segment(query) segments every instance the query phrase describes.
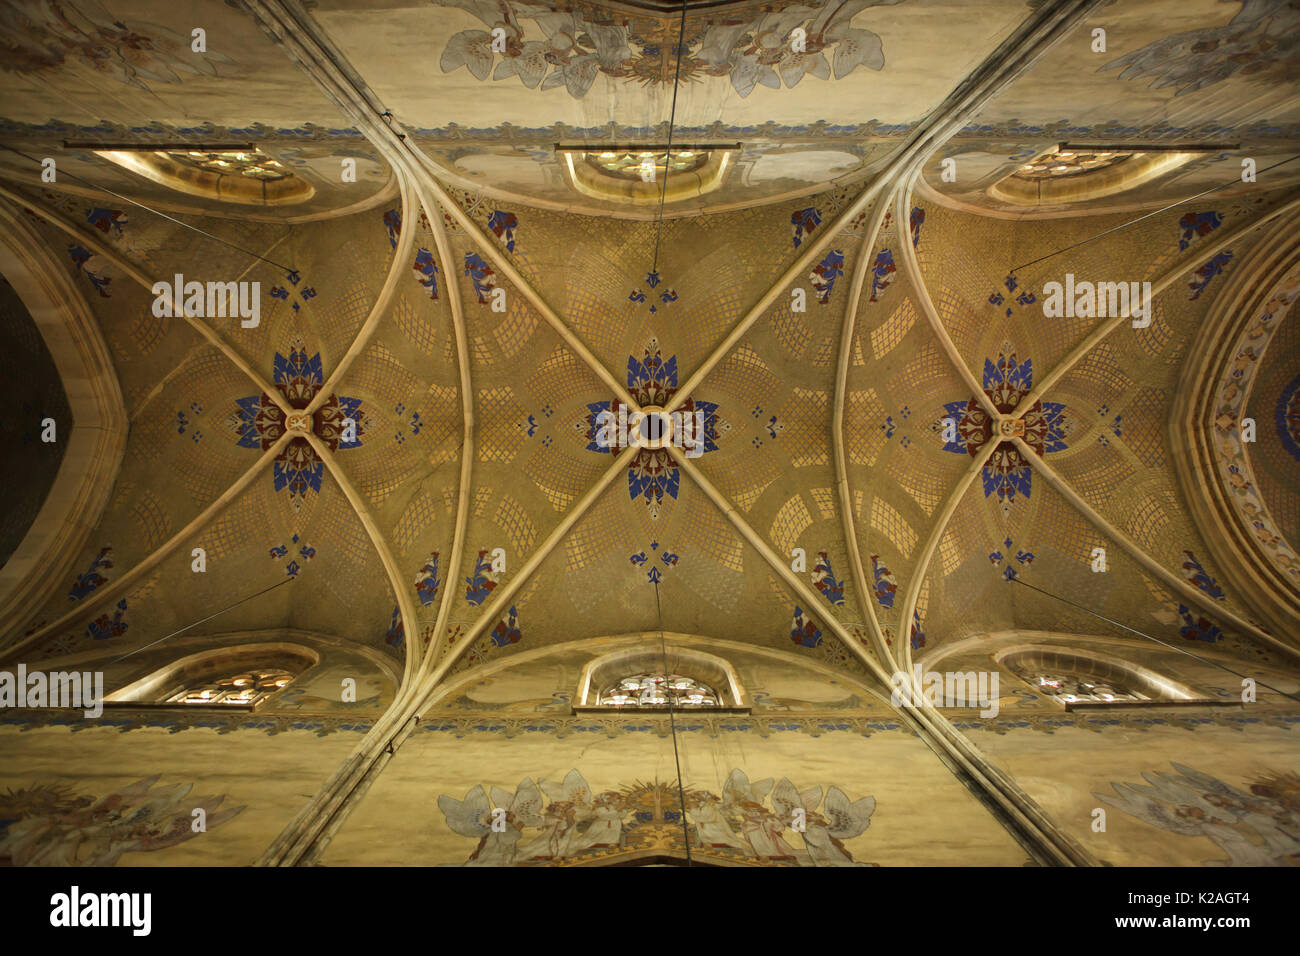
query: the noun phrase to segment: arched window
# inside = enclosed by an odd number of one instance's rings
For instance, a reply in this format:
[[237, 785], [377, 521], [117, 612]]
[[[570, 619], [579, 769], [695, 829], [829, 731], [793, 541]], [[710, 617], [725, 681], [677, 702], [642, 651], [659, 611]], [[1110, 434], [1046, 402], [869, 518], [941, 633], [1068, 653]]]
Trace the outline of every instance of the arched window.
[[221, 676], [216, 676], [196, 681], [166, 698], [166, 703], [232, 706], [236, 705], [255, 706], [271, 694], [289, 685], [295, 676], [291, 671], [275, 668], [259, 668]]
[[665, 145], [650, 144], [630, 145], [611, 145], [594, 150], [585, 145], [557, 145], [555, 149], [572, 187], [583, 195], [622, 204], [657, 205], [662, 201], [671, 203], [704, 195], [720, 187], [739, 156], [739, 144], [682, 145], [671, 150]]
[[1060, 178], [1085, 174], [1115, 166], [1132, 158], [1134, 154], [1130, 153], [1110, 151], [1080, 152], [1059, 150], [1042, 156], [1024, 165], [1014, 174], [1016, 178], [1029, 181]]
[[167, 150], [165, 155], [174, 161], [194, 169], [210, 171], [222, 176], [240, 176], [265, 181], [279, 180], [291, 177], [292, 173], [276, 160], [255, 148], [247, 150], [229, 150], [207, 151], [185, 150]]
[[575, 712], [597, 712], [612, 708], [675, 709], [715, 709], [733, 713], [749, 713], [749, 703], [733, 666], [724, 658], [675, 643], [662, 650], [621, 650], [595, 657], [584, 666], [573, 705]]
[[1049, 645], [1010, 647], [994, 656], [995, 661], [1012, 672], [1040, 694], [1064, 704], [1068, 708], [1138, 702], [1159, 703], [1189, 703], [1205, 701], [1205, 696], [1150, 669], [1097, 650], [1090, 650], [1086, 653]]
[[1056, 205], [1087, 201], [1121, 193], [1170, 172], [1195, 158], [1198, 153], [1173, 151], [1129, 152], [1088, 147], [1069, 148], [1059, 145], [1023, 163], [989, 188], [989, 194], [999, 200], [1020, 205]]
[[708, 685], [696, 679], [678, 674], [665, 675], [661, 673], [639, 673], [622, 678], [600, 692], [597, 699], [598, 706], [663, 706], [684, 707], [716, 707], [720, 704], [718, 694]]
[[151, 181], [190, 195], [247, 205], [274, 206], [291, 205], [312, 199], [316, 189], [304, 179], [296, 175], [277, 159], [253, 145], [237, 148], [161, 149], [129, 149], [95, 150], [100, 156]]
[[1031, 685], [1045, 695], [1064, 703], [1091, 701], [1102, 702], [1148, 700], [1149, 696], [1135, 689], [1124, 686], [1121, 682], [1113, 679], [1060, 671], [1055, 673], [1042, 673], [1026, 678]]
[[709, 162], [710, 154], [707, 150], [697, 152], [689, 150], [671, 153], [671, 160], [666, 149], [662, 151], [624, 150], [585, 153], [585, 161], [603, 175], [630, 180], [656, 182], [666, 174], [693, 172]]
[[153, 671], [105, 697], [105, 704], [122, 706], [141, 703], [181, 707], [206, 707], [254, 709], [282, 690], [320, 661], [317, 651], [299, 644], [278, 642], [236, 645], [189, 655]]

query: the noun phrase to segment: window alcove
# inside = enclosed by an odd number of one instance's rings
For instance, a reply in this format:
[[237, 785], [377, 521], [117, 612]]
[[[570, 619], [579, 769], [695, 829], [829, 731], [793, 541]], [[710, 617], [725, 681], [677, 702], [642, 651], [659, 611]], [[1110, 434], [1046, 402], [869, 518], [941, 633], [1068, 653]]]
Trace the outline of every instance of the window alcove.
[[302, 645], [287, 643], [241, 644], [192, 654], [160, 668], [105, 697], [105, 706], [189, 708], [212, 708], [220, 710], [255, 710], [320, 661], [316, 651]]
[[1046, 645], [1008, 648], [994, 655], [995, 662], [1013, 673], [1038, 693], [1060, 703], [1066, 711], [1142, 706], [1203, 706], [1234, 705], [1236, 701], [1212, 698], [1147, 668], [1098, 651], [1078, 652], [1065, 648]]
[[574, 713], [593, 713], [634, 709], [638, 711], [707, 710], [728, 713], [750, 713], [750, 705], [732, 665], [716, 655], [688, 648], [669, 646], [666, 653], [652, 650], [627, 650], [614, 652], [592, 659], [583, 668], [573, 708]]

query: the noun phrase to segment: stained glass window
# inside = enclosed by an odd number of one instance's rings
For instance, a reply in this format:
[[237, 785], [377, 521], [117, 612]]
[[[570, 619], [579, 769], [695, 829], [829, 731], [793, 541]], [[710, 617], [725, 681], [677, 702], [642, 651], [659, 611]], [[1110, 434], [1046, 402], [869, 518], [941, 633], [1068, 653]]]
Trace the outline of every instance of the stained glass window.
[[1076, 675], [1062, 672], [1050, 674], [1035, 674], [1029, 682], [1045, 695], [1063, 703], [1086, 702], [1103, 702], [1149, 700], [1148, 696], [1134, 689], [1120, 685], [1114, 679]]
[[670, 706], [699, 708], [719, 706], [719, 697], [712, 688], [692, 678], [677, 674], [665, 675], [661, 673], [642, 673], [623, 678], [600, 693], [597, 701], [600, 706], [634, 707], [659, 707]]
[[223, 175], [237, 175], [264, 181], [271, 181], [289, 178], [292, 174], [279, 162], [256, 149], [246, 150], [214, 151], [169, 150], [166, 155], [173, 160], [182, 164]]
[[[621, 151], [589, 152], [585, 153], [586, 162], [604, 175], [636, 181], [656, 181], [664, 175], [666, 170], [672, 174], [695, 171], [705, 165], [709, 157], [709, 151], [673, 151], [670, 159], [667, 150], [652, 149], [643, 151]], [[652, 168], [654, 172], [653, 177], [648, 173]]]
[[1056, 179], [1084, 174], [1111, 167], [1131, 158], [1134, 154], [1114, 151], [1078, 152], [1065, 150], [1045, 155], [1025, 164], [1014, 174], [1016, 178], [1024, 180], [1037, 180]]
[[196, 683], [168, 697], [167, 703], [199, 705], [255, 705], [271, 694], [285, 687], [294, 679], [294, 675], [288, 671], [280, 669], [255, 669]]

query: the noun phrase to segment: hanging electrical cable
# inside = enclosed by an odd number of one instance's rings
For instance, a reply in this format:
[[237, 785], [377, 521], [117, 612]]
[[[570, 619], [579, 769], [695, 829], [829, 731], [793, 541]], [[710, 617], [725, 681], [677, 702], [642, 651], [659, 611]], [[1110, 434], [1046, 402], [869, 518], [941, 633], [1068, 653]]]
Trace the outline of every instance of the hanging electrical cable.
[[[96, 185], [83, 178], [61, 169], [60, 175], [81, 183], [92, 189], [106, 193], [125, 202], [132, 204], [201, 235], [214, 240], [240, 252], [275, 266], [289, 274], [298, 271], [293, 267], [283, 265], [238, 245], [167, 214], [146, 204], [130, 198], [101, 185]], [[39, 168], [41, 161], [7, 144], [0, 144], [0, 148], [4, 148], [35, 163]]]
[[670, 676], [662, 618], [658, 580], [653, 580], [655, 595], [658, 626], [661, 644], [661, 649], [665, 688], [665, 698], [668, 710], [681, 812], [681, 819], [686, 856], [686, 865], [692, 865], [691, 846], [686, 814], [686, 809], [673, 702], [673, 690], [669, 681]]
[[295, 577], [288, 577], [276, 584], [249, 595], [205, 617], [193, 622], [141, 647], [131, 651], [110, 662], [110, 665], [118, 663], [123, 660], [207, 621], [212, 619], [252, 599], [293, 581]]
[[655, 244], [651, 272], [655, 274], [658, 270], [658, 259], [667, 186], [670, 173], [672, 156], [671, 152], [675, 123], [675, 117], [680, 76], [680, 70], [687, 9], [687, 0], [683, 0], [679, 24], [678, 39], [676, 44], [672, 102], [671, 103], [664, 174], [662, 182], [659, 208], [657, 216]]
[[[1046, 260], [1099, 239], [1176, 207], [1198, 199], [1223, 189], [1240, 183], [1241, 179], [1235, 179], [1220, 184], [1189, 197], [1177, 201], [1062, 248], [1011, 268], [1010, 275], [1015, 275], [1019, 270]], [[1292, 156], [1259, 171], [1257, 175], [1261, 176], [1265, 173], [1296, 160], [1299, 156]]]

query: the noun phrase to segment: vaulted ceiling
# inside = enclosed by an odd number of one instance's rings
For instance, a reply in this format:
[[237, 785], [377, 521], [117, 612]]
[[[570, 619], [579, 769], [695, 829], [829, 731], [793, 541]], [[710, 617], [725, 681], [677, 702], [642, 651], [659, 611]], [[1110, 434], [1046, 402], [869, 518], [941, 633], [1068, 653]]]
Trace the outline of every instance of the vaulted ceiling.
[[[1292, 255], [1300, 164], [1300, 134], [1295, 5], [1267, 0], [1065, 4], [897, 2], [687, 4], [675, 138], [740, 146], [736, 166], [715, 193], [635, 208], [575, 192], [554, 145], [664, 144], [672, 105], [678, 13], [637, 4], [390, 1], [172, 3], [13, 2], [2, 15], [0, 188], [18, 257], [78, 303], [103, 341], [103, 362], [74, 387], [120, 395], [123, 447], [94, 454], [103, 509], [27, 518], [76, 529], [32, 576], [9, 582], [9, 656], [30, 659], [141, 647], [228, 606], [189, 634], [293, 628], [352, 640], [404, 660], [407, 686], [434, 687], [447, 671], [548, 644], [657, 628], [687, 634], [768, 645], [877, 675], [958, 639], [1009, 628], [1105, 632], [1091, 615], [1008, 582], [1013, 575], [1162, 639], [1245, 659], [1295, 652], [1300, 632], [1232, 574], [1237, 555], [1204, 535], [1186, 500], [1188, 485], [1212, 480], [1182, 455], [1175, 407], [1199, 335], [1270, 300], [1252, 265]], [[106, 161], [94, 145], [253, 143], [315, 187], [306, 204], [252, 208], [175, 191]], [[1064, 142], [1194, 149], [1180, 166], [1119, 192], [1041, 207], [1013, 205], [989, 190], [1029, 158]], [[1286, 286], [1248, 408], [1258, 424], [1255, 481], [1284, 538], [1296, 541], [1297, 340]], [[592, 446], [592, 416], [608, 403], [701, 409], [710, 438], [706, 453], [607, 451]], [[1065, 278], [1153, 283], [1152, 323], [1045, 314], [1045, 286]], [[157, 315], [153, 283], [185, 280], [260, 282], [261, 321]], [[49, 483], [51, 447], [20, 443], [12, 470]], [[83, 425], [36, 375], [29, 389], [67, 431]], [[7, 340], [31, 335], [18, 307], [3, 311]], [[807, 27], [809, 54], [784, 49], [794, 27]], [[1243, 156], [1256, 161], [1258, 182], [1240, 182]], [[39, 159], [50, 156], [61, 175], [42, 182]], [[337, 432], [344, 416], [358, 423], [356, 442]], [[494, 26], [514, 45], [493, 53]]]

